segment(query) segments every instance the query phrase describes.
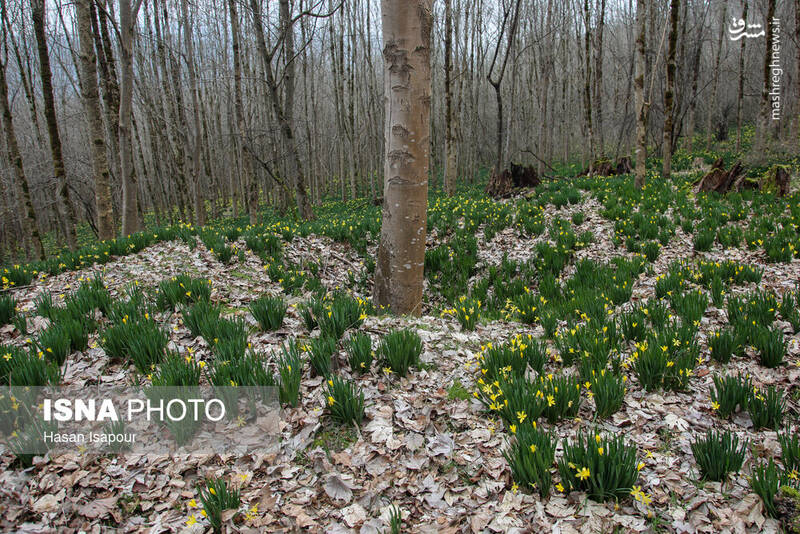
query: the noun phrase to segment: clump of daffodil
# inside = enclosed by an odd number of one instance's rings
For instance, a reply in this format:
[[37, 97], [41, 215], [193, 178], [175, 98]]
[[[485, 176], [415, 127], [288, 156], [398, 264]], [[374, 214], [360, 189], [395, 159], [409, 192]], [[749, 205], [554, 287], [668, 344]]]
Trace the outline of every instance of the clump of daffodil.
[[364, 415], [364, 393], [353, 382], [345, 380], [338, 376], [332, 376], [326, 382], [326, 392], [325, 390], [326, 401], [325, 406], [326, 412], [331, 419], [342, 424], [347, 424], [360, 425]]
[[[241, 504], [240, 493], [238, 489], [230, 488], [227, 483], [222, 477], [215, 479], [206, 479], [203, 485], [198, 486], [197, 490], [202, 508], [201, 515], [206, 518], [215, 533], [222, 533], [222, 513], [227, 510], [238, 510]], [[187, 526], [194, 524], [198, 521], [193, 513], [186, 522]], [[194, 499], [190, 503], [190, 508], [198, 505]]]
[[585, 491], [592, 500], [599, 501], [621, 499], [629, 494], [637, 479], [640, 467], [637, 463], [635, 446], [626, 444], [622, 436], [610, 437], [594, 432], [585, 433], [580, 430], [573, 440], [564, 439], [563, 444], [564, 453], [558, 465], [562, 485], [566, 493], [574, 490]]

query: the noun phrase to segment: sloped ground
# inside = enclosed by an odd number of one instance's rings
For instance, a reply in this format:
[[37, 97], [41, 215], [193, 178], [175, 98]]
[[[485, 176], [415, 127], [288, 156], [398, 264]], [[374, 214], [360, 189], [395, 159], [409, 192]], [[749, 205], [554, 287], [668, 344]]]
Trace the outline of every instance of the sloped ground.
[[[781, 457], [776, 431], [754, 431], [746, 412], [726, 421], [714, 416], [709, 397], [713, 374], [746, 371], [758, 387], [775, 385], [787, 394], [789, 421], [797, 416], [800, 369], [800, 337], [783, 323], [788, 341], [787, 366], [771, 369], [761, 367], [751, 349], [725, 366], [710, 360], [705, 336], [726, 322], [726, 311], [709, 305], [699, 329], [702, 359], [686, 392], [644, 392], [632, 375], [622, 410], [596, 425], [605, 432], [623, 434], [636, 448], [643, 465], [637, 482], [651, 502], [627, 499], [617, 503], [595, 503], [580, 492], [564, 494], [554, 489], [547, 500], [515, 490], [503, 452], [508, 436], [501, 420], [490, 416], [472, 395], [480, 371], [476, 355], [486, 342], [499, 343], [519, 333], [543, 336], [543, 328], [510, 321], [481, 321], [473, 332], [464, 332], [454, 318], [435, 313], [414, 319], [370, 315], [361, 328], [377, 341], [382, 334], [399, 325], [415, 328], [424, 342], [421, 366], [404, 379], [385, 373], [377, 362], [368, 374], [351, 377], [363, 389], [368, 406], [363, 427], [352, 430], [336, 426], [325, 419], [322, 379], [303, 376], [300, 407], [284, 410], [280, 448], [260, 456], [185, 458], [120, 456], [93, 458], [71, 455], [36, 459], [32, 468], [21, 470], [7, 450], [0, 460], [0, 522], [4, 529], [25, 532], [75, 531], [100, 532], [114, 526], [123, 532], [207, 531], [208, 525], [196, 505], [196, 485], [206, 477], [225, 477], [242, 491], [242, 512], [228, 522], [234, 531], [269, 531], [384, 532], [388, 529], [391, 504], [401, 509], [407, 529], [416, 532], [507, 532], [511, 531], [598, 532], [777, 532], [778, 521], [767, 518], [760, 498], [751, 491], [746, 477], [756, 457]], [[246, 303], [262, 293], [282, 294], [280, 285], [270, 282], [259, 259], [248, 252], [245, 261], [222, 265], [200, 244], [193, 251], [179, 241], [158, 244], [100, 267], [37, 279], [32, 287], [13, 291], [23, 311], [31, 312], [35, 296], [46, 290], [59, 297], [77, 288], [81, 280], [100, 272], [115, 297], [132, 281], [151, 287], [165, 278], [185, 272], [212, 281], [212, 299], [224, 303], [229, 313], [247, 316]], [[735, 248], [696, 253], [691, 238], [679, 229], [649, 270], [638, 277], [633, 288], [633, 303], [654, 296], [655, 281], [674, 259], [702, 257], [708, 260], [732, 259], [765, 269], [760, 287], [782, 293], [800, 279], [800, 260], [766, 264], [763, 251]], [[752, 441], [743, 470], [724, 484], [701, 481], [689, 444], [709, 427], [730, 429]], [[285, 255], [294, 262], [320, 260], [320, 278], [328, 289], [348, 286], [348, 272], [362, 269], [362, 259], [347, 245], [312, 236], [285, 244]], [[72, 353], [65, 364], [64, 383], [127, 383], [133, 370], [110, 362], [93, 333], [88, 351]], [[596, 240], [575, 255], [603, 261], [626, 252], [612, 245], [613, 224], [598, 214], [602, 206], [587, 194], [579, 204], [545, 212], [545, 223], [580, 209], [587, 217], [576, 230], [592, 229]], [[522, 238], [515, 228], [506, 228], [487, 243], [480, 232], [478, 258], [483, 265], [498, 264], [504, 253], [516, 261], [531, 258], [537, 239]], [[294, 305], [304, 298], [287, 296], [290, 308], [281, 330], [249, 335], [255, 349], [269, 353], [291, 336], [308, 337]], [[211, 356], [205, 340], [192, 338], [177, 312], [160, 316], [175, 349], [203, 361]], [[559, 437], [572, 437], [579, 428], [592, 428], [594, 405], [584, 392], [578, 417], [554, 425]], [[0, 330], [1, 343], [26, 344], [8, 325]], [[32, 319], [30, 337], [47, 325], [45, 318]], [[338, 374], [351, 376], [343, 354], [340, 350]], [[746, 293], [755, 285], [732, 287], [731, 292]], [[566, 279], [575, 268], [570, 264], [561, 276]], [[615, 315], [631, 306], [623, 303]]]

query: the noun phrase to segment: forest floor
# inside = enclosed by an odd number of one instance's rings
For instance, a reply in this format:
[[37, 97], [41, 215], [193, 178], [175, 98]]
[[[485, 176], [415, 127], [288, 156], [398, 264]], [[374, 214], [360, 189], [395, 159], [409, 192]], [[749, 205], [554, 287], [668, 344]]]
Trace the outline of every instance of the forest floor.
[[[85, 456], [78, 453], [34, 458], [32, 467], [23, 468], [5, 445], [0, 461], [0, 524], [4, 530], [23, 532], [105, 531], [113, 527], [122, 532], [208, 531], [196, 486], [209, 478], [223, 478], [242, 492], [239, 513], [223, 516], [231, 531], [389, 532], [393, 508], [401, 510], [404, 530], [420, 532], [779, 532], [779, 522], [770, 516], [748, 480], [754, 466], [764, 458], [782, 459], [779, 433], [796, 432], [800, 406], [800, 335], [790, 319], [773, 311], [771, 326], [784, 334], [785, 364], [772, 368], [759, 364], [759, 351], [748, 344], [726, 364], [711, 358], [708, 337], [732, 323], [726, 305], [708, 303], [693, 335], [698, 351], [688, 384], [677, 390], [642, 387], [633, 354], [642, 348], [621, 334], [613, 370], [626, 376], [627, 386], [619, 411], [598, 419], [590, 390], [582, 386], [578, 409], [552, 423], [540, 418], [540, 424], [557, 435], [556, 462], [563, 456], [563, 439], [573, 439], [580, 430], [618, 436], [634, 447], [639, 468], [632, 496], [597, 502], [578, 489], [564, 491], [561, 472], [551, 469], [554, 486], [545, 498], [515, 483], [503, 453], [512, 437], [509, 423], [478, 399], [486, 344], [500, 345], [520, 333], [544, 340], [548, 356], [543, 372], [577, 376], [580, 370], [565, 361], [563, 337], [547, 332], [541, 321], [521, 321], [518, 294], [491, 306], [503, 277], [489, 272], [508, 268], [507, 284], [523, 279], [525, 292], [534, 291], [544, 275], [529, 272], [546, 253], [538, 243], [558, 243], [558, 224], [580, 237], [591, 231], [591, 242], [575, 244], [556, 280], [563, 288], [560, 299], [568, 300], [567, 284], [584, 258], [603, 266], [616, 257], [643, 258], [635, 242], [626, 247], [625, 219], [641, 230], [645, 224], [632, 218], [635, 208], [667, 217], [655, 225], [660, 233], [666, 221], [682, 222], [677, 207], [661, 212], [645, 199], [664, 193], [658, 188], [627, 206], [609, 200], [608, 192], [630, 191], [619, 180], [587, 179], [576, 203], [561, 203], [557, 196], [573, 186], [568, 182], [546, 185], [530, 200], [489, 201], [474, 193], [435, 202], [428, 248], [447, 245], [456, 233], [474, 234], [477, 247], [464, 286], [483, 310], [473, 330], [467, 330], [448, 308], [458, 306], [457, 294], [433, 273], [426, 280], [426, 314], [416, 319], [369, 313], [358, 330], [371, 335], [374, 348], [392, 328], [411, 328], [424, 343], [419, 363], [401, 378], [377, 361], [366, 374], [352, 372], [342, 344], [335, 349], [333, 369], [363, 391], [367, 407], [360, 428], [333, 423], [327, 416], [325, 378], [303, 371], [298, 407], [283, 407], [279, 446], [246, 456]], [[184, 240], [163, 241], [105, 263], [51, 275], [37, 274], [29, 287], [12, 290], [19, 313], [28, 315], [28, 335], [22, 335], [11, 323], [0, 328], [0, 344], [24, 347], [51, 323], [37, 313], [37, 299], [47, 292], [58, 302], [96, 275], [101, 275], [113, 299], [120, 299], [132, 281], [145, 288], [156, 288], [160, 282], [184, 273], [211, 282], [211, 300], [224, 305], [224, 316], [242, 316], [252, 328], [247, 340], [274, 370], [274, 354], [291, 338], [318, 337], [319, 328], [309, 332], [299, 312], [313, 291], [289, 291], [266, 273], [270, 260], [251, 252], [242, 236], [230, 241], [243, 252], [225, 264], [201, 242], [190, 248]], [[699, 272], [698, 262], [718, 264], [730, 261], [763, 271], [759, 281], [725, 285], [726, 300], [758, 290], [781, 297], [794, 290], [800, 277], [800, 258], [790, 253], [783, 261], [770, 261], [764, 244], [747, 245], [747, 236], [766, 240], [795, 224], [787, 243], [798, 246], [796, 196], [785, 200], [761, 199], [761, 195], [705, 199], [679, 183], [666, 186], [696, 220], [692, 230], [675, 223], [655, 259], [633, 277], [630, 298], [609, 306], [606, 321], [619, 321], [636, 306], [657, 302], [658, 282], [687, 266], [678, 287], [712, 293], [693, 273]], [[282, 265], [314, 266], [315, 276], [326, 290], [345, 289], [367, 298], [375, 235], [361, 246], [315, 233], [282, 239]], [[742, 371], [760, 391], [772, 385], [785, 397], [784, 422], [770, 429], [755, 429], [748, 412], [740, 408], [727, 419], [716, 414], [711, 399], [714, 377]], [[90, 335], [87, 350], [71, 352], [62, 367], [62, 385], [129, 384], [138, 371], [128, 362], [110, 358], [101, 344], [102, 328]], [[703, 479], [690, 445], [709, 428], [730, 430], [748, 443], [743, 467], [721, 483]], [[156, 320], [169, 335], [170, 348], [197, 361], [213, 361], [213, 350], [202, 336], [192, 336], [179, 311], [158, 312]], [[748, 214], [723, 226], [740, 228], [745, 237], [725, 248], [715, 239], [707, 251], [696, 250], [702, 219], [742, 207]], [[262, 333], [246, 307], [257, 295], [283, 295], [290, 307], [280, 329]], [[545, 203], [532, 217], [543, 228], [526, 231], [520, 222], [538, 197]], [[337, 214], [322, 214], [323, 226], [353, 224], [346, 207]], [[561, 336], [582, 321], [565, 315], [557, 318]], [[473, 290], [483, 278], [491, 278], [488, 291]], [[375, 218], [375, 210], [355, 217]], [[763, 205], [781, 207], [759, 213]]]

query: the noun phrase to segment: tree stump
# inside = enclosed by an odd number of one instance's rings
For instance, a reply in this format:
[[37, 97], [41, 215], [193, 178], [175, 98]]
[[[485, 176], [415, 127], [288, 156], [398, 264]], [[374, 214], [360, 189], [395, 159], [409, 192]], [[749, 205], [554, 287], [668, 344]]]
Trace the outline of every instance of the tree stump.
[[619, 175], [624, 174], [628, 174], [634, 172], [631, 163], [630, 158], [626, 157], [622, 157], [617, 160], [615, 170], [615, 174]]
[[724, 162], [722, 158], [718, 158], [712, 166], [711, 170], [700, 179], [698, 183], [698, 192], [709, 192], [714, 191], [722, 194], [726, 193], [732, 189], [737, 189], [741, 187], [744, 176], [744, 170], [740, 162], [736, 162], [727, 172], [724, 168]]
[[800, 493], [795, 489], [788, 486], [782, 486], [779, 492], [775, 497], [774, 502], [778, 517], [782, 527], [787, 534], [800, 534]]
[[786, 166], [776, 165], [769, 169], [759, 182], [760, 191], [774, 194], [778, 196], [783, 197], [789, 193], [789, 189], [791, 176]]
[[498, 173], [496, 169], [493, 172], [488, 184], [485, 190], [486, 194], [494, 198], [500, 198], [509, 195], [513, 187], [513, 183], [511, 173], [508, 169], [506, 169]]
[[541, 181], [536, 170], [533, 166], [518, 165], [512, 162], [510, 168], [510, 170], [513, 187], [517, 188], [524, 187], [535, 187], [539, 185]]

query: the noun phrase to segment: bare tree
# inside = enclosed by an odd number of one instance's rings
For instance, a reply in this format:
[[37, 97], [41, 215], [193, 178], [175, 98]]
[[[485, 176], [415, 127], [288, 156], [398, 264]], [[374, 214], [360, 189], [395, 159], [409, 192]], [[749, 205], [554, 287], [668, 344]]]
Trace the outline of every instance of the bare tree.
[[382, 0], [385, 107], [385, 163], [383, 217], [375, 274], [374, 296], [376, 304], [389, 307], [396, 314], [421, 314], [426, 232], [426, 219], [430, 138], [429, 116], [431, 91], [430, 47], [432, 23], [432, 0]]
[[96, 61], [91, 25], [91, 12], [90, 5], [93, 0], [76, 0], [75, 4], [80, 44], [80, 60], [84, 106], [90, 134], [91, 142], [98, 238], [102, 240], [108, 240], [113, 238], [115, 234], [112, 211], [110, 173], [106, 149], [105, 136], [99, 100]]
[[36, 38], [44, 104], [44, 111], [50, 144], [54, 177], [56, 181], [56, 188], [59, 204], [64, 222], [64, 229], [68, 246], [72, 251], [77, 248], [76, 226], [77, 222], [74, 208], [71, 203], [64, 162], [62, 146], [58, 126], [53, 90], [48, 47], [45, 32], [44, 7], [44, 0], [30, 0], [34, 32]]
[[236, 8], [237, 0], [227, 0], [231, 27], [231, 33], [234, 73], [234, 109], [237, 134], [239, 141], [239, 147], [241, 151], [241, 161], [244, 186], [247, 192], [247, 202], [250, 224], [256, 224], [258, 217], [258, 185], [253, 172], [253, 164], [248, 141], [245, 137], [246, 123], [242, 94], [242, 65], [242, 54], [240, 42], [240, 34], [238, 14]]
[[453, 98], [452, 75], [453, 65], [452, 59], [453, 23], [452, 0], [445, 0], [445, 82], [445, 160], [444, 187], [447, 194], [452, 195], [454, 191], [457, 172], [457, 164], [458, 152], [455, 133], [455, 123], [456, 119], [453, 107]]
[[24, 228], [33, 247], [33, 251], [36, 259], [44, 259], [45, 255], [42, 243], [37, 215], [30, 198], [28, 179], [24, 171], [22, 157], [14, 128], [9, 100], [8, 89], [5, 71], [7, 62], [5, 58], [0, 66], [0, 102], [3, 128], [5, 135], [7, 152], [10, 166], [13, 172], [14, 179], [21, 193], [21, 216]]
[[671, 0], [670, 5], [670, 24], [668, 42], [667, 69], [667, 82], [666, 89], [664, 93], [664, 112], [665, 116], [663, 132], [663, 147], [662, 154], [663, 158], [662, 175], [663, 179], [669, 179], [671, 174], [672, 147], [673, 129], [673, 112], [675, 85], [676, 59], [676, 48], [680, 0]]
[[181, 0], [181, 8], [183, 23], [184, 46], [186, 52], [185, 56], [189, 81], [192, 120], [191, 127], [191, 133], [188, 137], [189, 141], [189, 146], [187, 150], [188, 165], [192, 179], [194, 193], [195, 221], [198, 226], [204, 225], [206, 221], [205, 194], [205, 184], [203, 184], [200, 158], [202, 132], [200, 118], [200, 106], [198, 97], [197, 78], [192, 39], [192, 28], [188, 5], [188, 0]]
[[706, 150], [710, 151], [713, 135], [713, 119], [717, 102], [719, 81], [720, 69], [720, 61], [722, 50], [723, 40], [723, 36], [725, 32], [725, 23], [727, 16], [728, 3], [723, 1], [723, 7], [721, 20], [724, 24], [720, 24], [719, 30], [717, 36], [717, 44], [715, 52], [713, 69], [712, 74], [712, 90], [706, 117]]
[[121, 178], [123, 194], [122, 223], [122, 235], [129, 235], [139, 230], [138, 214], [139, 210], [138, 195], [138, 186], [133, 161], [132, 131], [133, 69], [133, 49], [135, 42], [135, 34], [134, 29], [142, 0], [119, 0], [119, 11], [121, 72], [119, 115], [119, 141]]
[[763, 79], [760, 110], [762, 115], [758, 123], [758, 133], [753, 147], [759, 152], [765, 145], [770, 136], [769, 122], [772, 115], [770, 110], [769, 99], [769, 95], [771, 83], [771, 69], [770, 65], [772, 57], [772, 50], [775, 27], [774, 20], [776, 4], [775, 0], [768, 0], [766, 24], [766, 41], [763, 62]]
[[[744, 96], [744, 78], [745, 74], [744, 69], [746, 45], [747, 39], [741, 39], [738, 72], [737, 105], [737, 129], [736, 152], [740, 151], [742, 138], [742, 111]], [[746, 21], [748, 13], [748, 0], [744, 0], [742, 15], [742, 20]]]
[[[503, 156], [503, 137], [504, 131], [503, 106], [501, 86], [509, 57], [512, 49], [517, 31], [521, 0], [515, 0], [509, 7], [504, 6], [500, 29], [489, 70], [487, 74], [487, 79], [494, 90], [497, 107], [497, 129], [495, 167], [495, 171], [499, 173], [505, 167]], [[508, 26], [508, 42], [496, 73], [495, 69], [500, 51], [503, 46], [503, 38]]]
[[636, 142], [635, 186], [640, 189], [644, 186], [646, 170], [647, 147], [646, 142], [646, 125], [648, 106], [644, 98], [645, 54], [646, 31], [645, 20], [646, 0], [636, 0], [636, 23], [635, 62], [636, 70], [634, 82], [635, 92], [636, 124]]

